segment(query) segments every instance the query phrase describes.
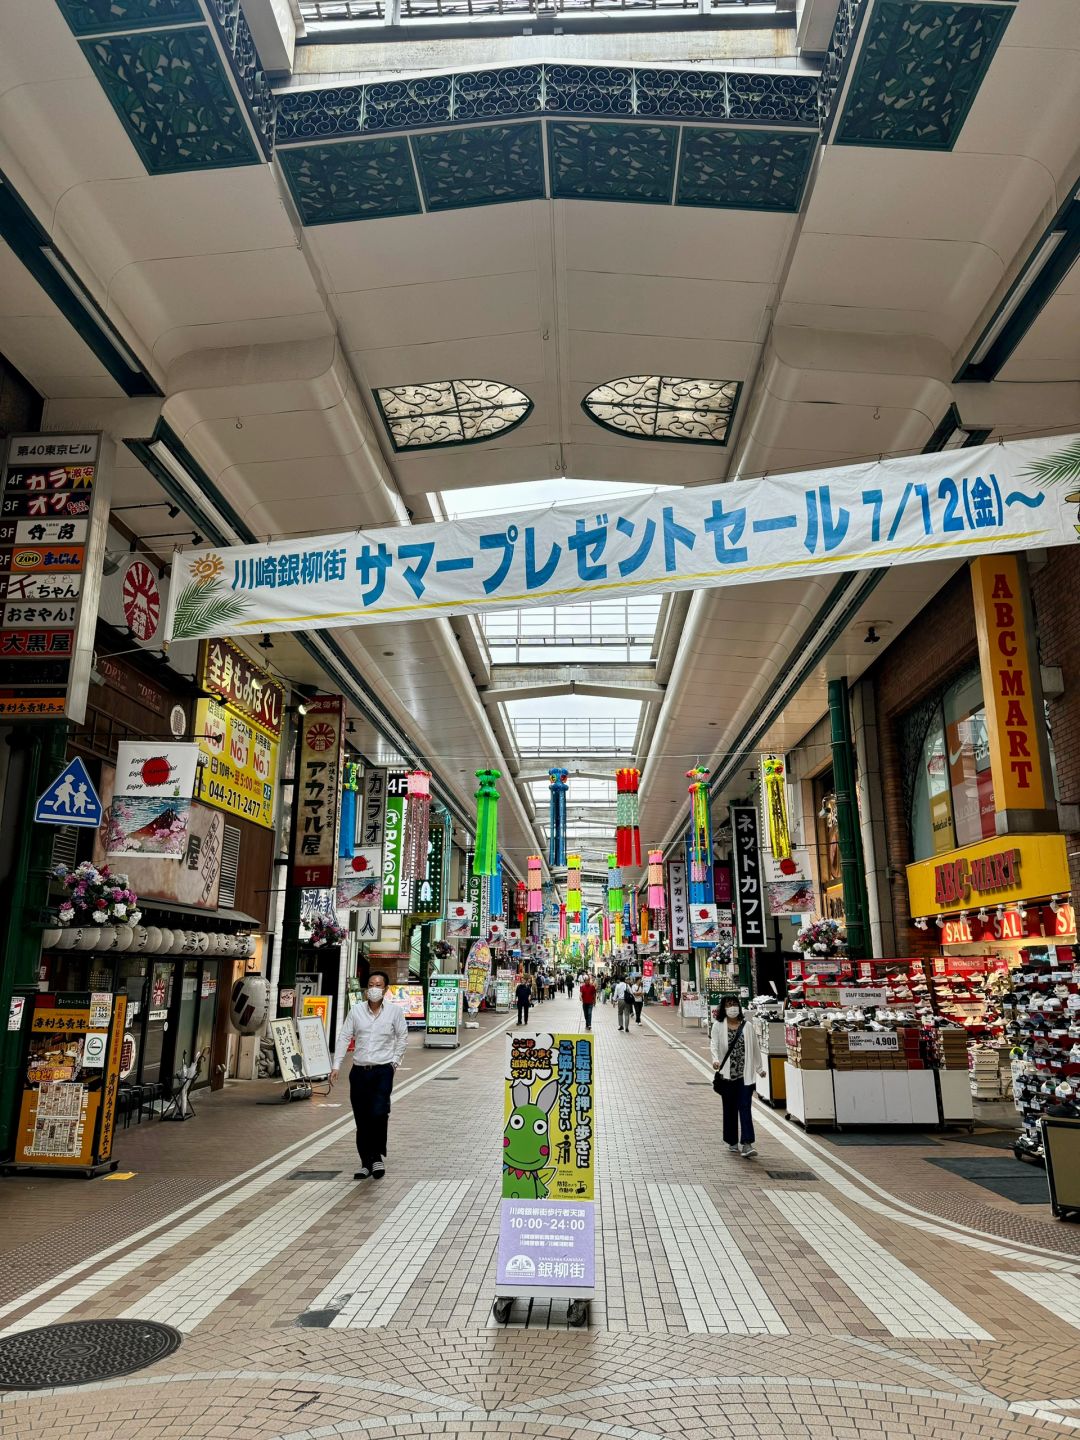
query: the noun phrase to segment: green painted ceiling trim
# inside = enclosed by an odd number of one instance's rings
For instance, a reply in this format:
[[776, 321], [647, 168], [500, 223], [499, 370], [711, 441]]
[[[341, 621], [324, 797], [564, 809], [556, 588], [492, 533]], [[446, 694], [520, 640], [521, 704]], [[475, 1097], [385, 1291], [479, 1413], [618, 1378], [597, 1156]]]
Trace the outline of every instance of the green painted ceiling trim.
[[279, 149], [278, 158], [304, 224], [310, 226], [422, 212], [407, 136], [398, 135], [365, 140]]
[[817, 136], [785, 132], [688, 127], [683, 132], [676, 197], [676, 205], [798, 213], [817, 145]]
[[82, 49], [148, 172], [156, 174], [256, 164], [260, 159], [241, 108], [208, 26], [202, 25], [179, 29], [110, 36], [80, 42]]
[[670, 204], [674, 187], [674, 172], [679, 126], [636, 123], [600, 123], [588, 121], [552, 121], [547, 123], [552, 197], [637, 203]]
[[546, 198], [541, 127], [538, 122], [485, 126], [412, 135], [411, 143], [423, 189], [425, 208], [431, 211]]
[[55, 0], [74, 35], [81, 37], [103, 33], [127, 32], [155, 28], [176, 23], [201, 22], [205, 19], [197, 0]]
[[963, 3], [959, 0], [876, 0], [865, 27], [862, 45], [835, 137], [838, 144], [947, 151], [953, 148], [1015, 8], [1012, 4]]

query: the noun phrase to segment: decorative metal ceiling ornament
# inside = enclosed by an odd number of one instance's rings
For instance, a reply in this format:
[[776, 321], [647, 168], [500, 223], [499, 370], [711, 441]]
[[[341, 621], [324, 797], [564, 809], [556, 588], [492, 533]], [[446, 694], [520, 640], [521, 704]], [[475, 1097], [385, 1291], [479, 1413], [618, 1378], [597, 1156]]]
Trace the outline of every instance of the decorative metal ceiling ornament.
[[525, 393], [502, 382], [484, 379], [452, 379], [373, 390], [375, 399], [395, 450], [399, 451], [478, 443], [514, 429], [527, 419], [533, 408], [533, 402]]
[[590, 418], [608, 430], [635, 438], [686, 443], [726, 445], [743, 382], [653, 375], [637, 375], [619, 378], [596, 387], [584, 397], [582, 407]]

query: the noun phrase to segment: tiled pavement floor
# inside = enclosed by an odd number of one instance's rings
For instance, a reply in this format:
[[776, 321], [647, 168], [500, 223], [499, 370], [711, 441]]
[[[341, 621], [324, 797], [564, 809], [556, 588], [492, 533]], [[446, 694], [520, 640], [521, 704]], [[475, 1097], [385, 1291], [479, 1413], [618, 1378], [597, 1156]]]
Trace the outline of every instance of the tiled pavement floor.
[[[501, 1327], [492, 1321], [506, 1017], [486, 1017], [459, 1052], [425, 1052], [414, 1038], [396, 1091], [387, 1179], [357, 1184], [345, 1088], [308, 1105], [259, 1105], [277, 1092], [268, 1085], [237, 1086], [198, 1102], [199, 1117], [185, 1125], [145, 1124], [120, 1133], [116, 1153], [130, 1181], [12, 1180], [0, 1184], [0, 1324], [10, 1332], [74, 1318], [137, 1316], [169, 1322], [185, 1334], [179, 1350], [152, 1369], [99, 1385], [0, 1396], [0, 1437], [308, 1440], [320, 1435], [663, 1438], [1055, 1436], [1080, 1431], [1080, 1245], [1040, 1207], [1013, 1205], [927, 1163], [928, 1156], [993, 1154], [937, 1136], [916, 1147], [832, 1146], [759, 1106], [758, 1159], [734, 1159], [722, 1150], [702, 1038], [659, 1009], [623, 1036], [609, 1006], [596, 1016], [600, 1165], [597, 1297], [587, 1331], [532, 1322]], [[578, 1029], [579, 1009], [560, 999], [533, 1011], [533, 1029]], [[292, 1179], [297, 1170], [324, 1172], [325, 1179]]]

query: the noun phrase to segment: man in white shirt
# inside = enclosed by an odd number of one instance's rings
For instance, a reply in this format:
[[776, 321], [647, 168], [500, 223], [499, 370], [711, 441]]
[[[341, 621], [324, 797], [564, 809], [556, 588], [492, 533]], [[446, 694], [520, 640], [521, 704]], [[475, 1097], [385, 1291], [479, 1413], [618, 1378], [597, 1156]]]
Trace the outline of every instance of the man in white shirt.
[[619, 1026], [619, 1030], [629, 1032], [633, 1008], [630, 992], [630, 988], [626, 981], [621, 980], [615, 985], [614, 996], [614, 1002], [616, 1006]]
[[361, 1167], [354, 1175], [355, 1179], [382, 1178], [385, 1173], [388, 1123], [394, 1075], [404, 1056], [407, 1044], [407, 1025], [403, 1008], [395, 1003], [385, 1003], [385, 993], [390, 979], [384, 971], [372, 971], [369, 975], [365, 999], [353, 1006], [339, 1034], [330, 1079], [336, 1081], [350, 1041], [355, 1041], [350, 1080], [350, 1096], [356, 1127], [356, 1141]]

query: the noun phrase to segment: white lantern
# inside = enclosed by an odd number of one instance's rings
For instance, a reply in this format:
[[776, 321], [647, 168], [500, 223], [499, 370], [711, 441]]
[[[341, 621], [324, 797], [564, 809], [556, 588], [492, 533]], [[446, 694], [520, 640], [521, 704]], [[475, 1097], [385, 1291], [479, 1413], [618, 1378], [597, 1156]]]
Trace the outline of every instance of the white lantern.
[[58, 940], [56, 943], [56, 948], [63, 951], [76, 948], [81, 933], [81, 927], [73, 926], [62, 929]]
[[57, 948], [61, 948], [60, 943], [61, 937], [64, 932], [59, 928], [51, 928], [43, 931], [42, 938], [42, 950], [49, 950]]
[[115, 927], [115, 938], [113, 949], [119, 952], [124, 952], [131, 949], [135, 939], [133, 927], [122, 923]]
[[136, 941], [137, 947], [147, 953], [158, 953], [162, 946], [162, 932], [160, 927], [154, 926], [141, 927], [144, 937], [141, 944], [137, 935]]
[[81, 951], [87, 952], [97, 949], [102, 941], [103, 933], [107, 927], [103, 926], [99, 927], [92, 924], [79, 930], [76, 948]]

